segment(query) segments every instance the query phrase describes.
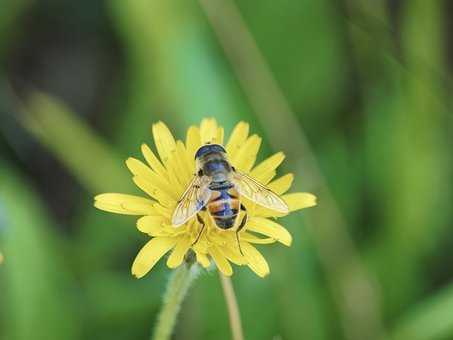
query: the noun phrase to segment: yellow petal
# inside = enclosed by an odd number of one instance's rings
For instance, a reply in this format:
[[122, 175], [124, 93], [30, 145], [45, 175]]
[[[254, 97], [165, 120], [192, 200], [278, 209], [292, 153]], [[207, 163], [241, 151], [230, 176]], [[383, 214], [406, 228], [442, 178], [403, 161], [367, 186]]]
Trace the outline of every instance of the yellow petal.
[[240, 239], [241, 241], [245, 241], [250, 243], [261, 244], [271, 244], [276, 242], [277, 241], [273, 238], [260, 238], [252, 234], [245, 232], [241, 232]]
[[[245, 260], [240, 251], [239, 245], [237, 241], [236, 231], [231, 230], [229, 231], [216, 231], [218, 230], [212, 231], [209, 235], [209, 240], [219, 246], [218, 248], [227, 259], [236, 264], [239, 265], [245, 264]], [[217, 228], [213, 226], [211, 228]]]
[[167, 220], [170, 220], [174, 210], [175, 204], [174, 205], [170, 207], [166, 207], [158, 203], [155, 203], [153, 206], [155, 213], [151, 214], [152, 215], [160, 215], [164, 216]]
[[294, 178], [294, 175], [291, 173], [285, 175], [278, 178], [267, 185], [267, 187], [275, 193], [279, 195], [283, 194], [290, 189], [291, 186]]
[[231, 160], [234, 157], [243, 145], [247, 139], [249, 131], [249, 124], [244, 122], [239, 122], [235, 127], [232, 132], [228, 142], [226, 146], [226, 150]]
[[279, 224], [275, 222], [265, 218], [257, 217], [252, 217], [248, 222], [246, 227], [248, 231], [258, 232], [266, 236], [272, 237], [280, 242], [285, 245], [290, 246], [292, 242], [292, 238], [289, 232], [283, 227]]
[[164, 165], [165, 165], [171, 155], [174, 151], [176, 147], [176, 143], [174, 138], [167, 126], [162, 122], [158, 122], [152, 126], [152, 131], [156, 148], [160, 157], [160, 158]]
[[255, 209], [253, 213], [253, 216], [266, 217], [282, 217], [287, 215], [287, 213], [281, 213], [274, 210], [268, 209], [267, 208], [256, 205], [255, 204]]
[[137, 224], [137, 228], [142, 232], [154, 237], [159, 236], [168, 236], [168, 232], [165, 229], [164, 223], [168, 223], [168, 221], [165, 217], [161, 216], [145, 216], [138, 219]]
[[234, 241], [228, 243], [221, 248], [223, 255], [230, 261], [238, 265], [242, 265], [247, 263], [245, 259], [240, 252], [238, 242], [237, 244], [236, 237], [234, 237]]
[[181, 237], [173, 250], [167, 261], [167, 266], [170, 268], [175, 268], [177, 267], [182, 263], [187, 252], [190, 248], [192, 244], [192, 242], [189, 237]]
[[[208, 232], [202, 232], [204, 233], [200, 236], [198, 241], [193, 245], [192, 249], [197, 253], [205, 254], [205, 256], [208, 252], [208, 249], [211, 244], [211, 243], [210, 239], [208, 242], [207, 233]], [[191, 234], [191, 238], [192, 242], [195, 242], [201, 231], [201, 228], [198, 222], [199, 221], [191, 221], [193, 222], [188, 222], [189, 227], [192, 232]], [[207, 226], [206, 229], [209, 229], [209, 226]]]
[[180, 167], [179, 162], [177, 158], [179, 157], [179, 153], [175, 149], [171, 157], [168, 159], [166, 164], [169, 175], [170, 182], [172, 186], [173, 190], [178, 198], [179, 199], [186, 188], [190, 181], [187, 181], [185, 171]]
[[203, 119], [200, 126], [201, 142], [203, 145], [208, 143], [213, 144], [211, 143], [216, 143], [217, 131], [217, 123], [215, 119], [211, 118], [206, 118], [208, 119]]
[[250, 172], [250, 176], [251, 176], [257, 180], [262, 183], [267, 183], [265, 179], [268, 179], [269, 175], [275, 173], [275, 169], [281, 164], [285, 157], [285, 156], [282, 152], [278, 152], [260, 163]]
[[241, 246], [244, 254], [248, 262], [248, 266], [260, 277], [264, 277], [270, 273], [270, 270], [267, 262], [258, 250], [247, 242], [241, 242]]
[[132, 174], [138, 176], [149, 177], [153, 178], [154, 172], [148, 167], [143, 163], [135, 158], [129, 157], [126, 161], [126, 165]]
[[143, 155], [146, 161], [149, 165], [153, 171], [155, 171], [158, 175], [164, 177], [162, 178], [166, 178], [168, 175], [166, 169], [152, 151], [146, 144], [142, 144], [141, 149]]
[[175, 199], [169, 196], [167, 193], [156, 186], [151, 182], [142, 177], [134, 176], [133, 179], [134, 183], [142, 190], [146, 193], [153, 198], [157, 200], [162, 204], [168, 207], [174, 205]]
[[223, 127], [219, 127], [217, 130], [217, 134], [215, 142], [218, 144], [223, 145], [224, 135], [224, 129]]
[[274, 170], [275, 171], [270, 171], [268, 172], [264, 175], [263, 176], [262, 180], [258, 181], [263, 184], [267, 186], [267, 185], [276, 175], [276, 171]]
[[195, 163], [194, 159], [196, 151], [201, 147], [201, 138], [199, 128], [196, 126], [192, 126], [188, 129], [186, 137], [186, 148], [192, 162], [193, 162], [194, 165]]
[[317, 204], [315, 195], [308, 193], [290, 193], [292, 194], [287, 194], [282, 196], [282, 198], [287, 204], [290, 212], [291, 211], [299, 210], [301, 209], [314, 206]]
[[252, 135], [241, 147], [239, 151], [231, 159], [231, 163], [239, 170], [245, 172], [249, 172], [256, 160], [257, 154], [259, 150], [261, 143], [261, 138], [256, 135]]
[[211, 246], [208, 251], [213, 259], [217, 266], [217, 267], [221, 273], [227, 276], [231, 276], [233, 274], [233, 270], [229, 262], [216, 246]]
[[124, 194], [114, 193], [106, 193], [95, 196], [95, 201], [94, 206], [99, 209], [106, 211], [120, 214], [133, 215], [146, 215], [155, 213], [154, 204], [151, 200], [144, 198], [136, 196]]
[[140, 250], [135, 259], [133, 263], [131, 271], [133, 275], [139, 278], [143, 277], [147, 273], [148, 273], [161, 257], [165, 255], [171, 248], [173, 248], [178, 238], [158, 237], [152, 239]]
[[154, 188], [165, 193], [166, 197], [170, 197], [174, 200], [179, 200], [174, 190], [166, 179], [165, 177], [158, 175], [142, 162], [134, 158], [131, 157], [127, 159], [126, 164], [131, 173], [137, 177], [141, 177], [145, 181], [151, 184], [153, 188]]
[[188, 154], [184, 145], [181, 141], [177, 141], [177, 145], [176, 154], [178, 165], [180, 169], [181, 170], [177, 172], [181, 174], [181, 179], [182, 183], [186, 186], [190, 183], [195, 173], [194, 162], [192, 162], [189, 158]]
[[197, 262], [201, 264], [204, 268], [208, 268], [210, 264], [210, 260], [209, 259], [206, 255], [206, 254], [196, 251], [196, 256]]

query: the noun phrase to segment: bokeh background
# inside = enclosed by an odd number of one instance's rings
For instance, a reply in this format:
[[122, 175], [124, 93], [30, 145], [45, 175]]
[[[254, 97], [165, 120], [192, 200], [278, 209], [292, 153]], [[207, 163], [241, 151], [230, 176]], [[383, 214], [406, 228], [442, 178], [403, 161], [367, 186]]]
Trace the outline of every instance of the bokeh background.
[[[103, 1], [1, 0], [0, 5], [0, 248], [5, 258], [0, 268], [0, 339], [148, 339], [169, 273], [162, 260], [149, 275], [138, 281], [130, 275], [130, 264], [147, 237], [136, 230], [134, 217], [113, 215], [93, 209], [93, 195], [103, 192], [140, 193], [134, 187], [123, 161], [130, 155], [138, 157], [141, 142], [151, 142], [150, 125], [163, 119], [180, 139], [188, 126], [213, 116], [229, 131], [239, 119], [252, 123], [252, 130], [265, 138], [260, 158], [282, 149], [288, 156], [282, 171], [296, 172], [295, 190], [313, 192], [320, 198], [318, 207], [294, 214], [283, 221], [295, 238], [291, 248], [280, 245], [261, 248], [271, 267], [271, 275], [262, 280], [245, 268], [235, 268], [234, 281], [247, 339], [453, 339], [453, 267], [452, 152], [451, 77], [453, 54], [452, 1], [422, 0], [399, 1], [319, 0], [282, 1], [184, 0], [115, 0]], [[201, 274], [184, 305], [174, 339], [230, 339], [226, 307], [216, 272]]]

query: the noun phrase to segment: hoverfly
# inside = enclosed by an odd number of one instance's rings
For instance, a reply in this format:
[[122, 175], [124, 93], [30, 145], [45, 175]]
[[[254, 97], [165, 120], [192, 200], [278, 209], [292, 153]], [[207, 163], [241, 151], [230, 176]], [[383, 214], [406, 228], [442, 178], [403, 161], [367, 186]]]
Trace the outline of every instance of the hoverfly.
[[172, 217], [172, 225], [180, 226], [196, 215], [198, 220], [202, 226], [194, 244], [198, 241], [205, 227], [205, 223], [199, 213], [201, 211], [207, 211], [218, 228], [225, 230], [233, 228], [236, 224], [240, 210], [246, 212], [236, 230], [236, 237], [239, 249], [242, 255], [239, 240], [239, 233], [247, 221], [247, 212], [245, 207], [241, 202], [241, 195], [261, 206], [283, 213], [288, 213], [288, 208], [285, 202], [275, 193], [245, 174], [238, 171], [229, 163], [226, 151], [220, 144], [207, 144], [200, 147], [195, 154], [196, 166], [197, 171], [188, 187], [180, 199]]

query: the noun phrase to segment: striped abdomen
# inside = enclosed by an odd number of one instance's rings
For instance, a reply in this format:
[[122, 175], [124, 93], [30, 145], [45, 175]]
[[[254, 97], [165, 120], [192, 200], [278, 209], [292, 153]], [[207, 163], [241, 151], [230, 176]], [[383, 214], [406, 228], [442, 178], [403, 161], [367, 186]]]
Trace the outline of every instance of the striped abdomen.
[[240, 204], [238, 192], [231, 186], [231, 187], [219, 189], [212, 189], [212, 193], [210, 201], [207, 205], [207, 209], [214, 220], [217, 226], [222, 229], [228, 229], [233, 227], [239, 213]]

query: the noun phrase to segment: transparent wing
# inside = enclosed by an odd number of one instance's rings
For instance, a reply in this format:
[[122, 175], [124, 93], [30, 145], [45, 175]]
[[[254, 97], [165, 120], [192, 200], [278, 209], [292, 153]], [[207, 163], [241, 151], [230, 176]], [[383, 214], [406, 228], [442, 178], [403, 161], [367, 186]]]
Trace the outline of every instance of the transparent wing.
[[175, 227], [183, 224], [191, 218], [207, 204], [211, 195], [211, 191], [209, 188], [210, 179], [205, 176], [201, 177], [196, 175], [182, 196], [173, 214], [172, 219], [172, 223]]
[[283, 213], [288, 213], [289, 211], [287, 204], [276, 194], [266, 187], [252, 178], [245, 174], [244, 174], [237, 171], [233, 172], [232, 181], [240, 194], [251, 200], [259, 205], [272, 210]]

